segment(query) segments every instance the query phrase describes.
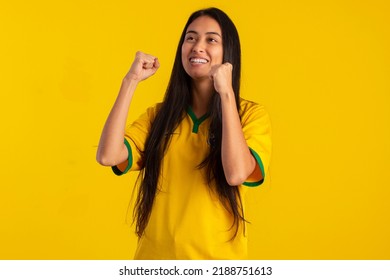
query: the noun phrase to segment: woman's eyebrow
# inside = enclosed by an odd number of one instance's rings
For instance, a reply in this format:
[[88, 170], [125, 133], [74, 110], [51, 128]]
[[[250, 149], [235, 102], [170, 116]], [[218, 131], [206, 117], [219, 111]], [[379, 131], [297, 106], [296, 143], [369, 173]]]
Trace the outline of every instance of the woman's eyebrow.
[[[217, 32], [213, 32], [212, 31], [204, 33], [207, 35], [213, 34], [211, 35], [216, 35], [222, 38], [222, 36]], [[189, 33], [193, 33], [197, 35], [199, 34], [199, 33], [193, 30], [189, 30], [185, 33], [187, 34]]]

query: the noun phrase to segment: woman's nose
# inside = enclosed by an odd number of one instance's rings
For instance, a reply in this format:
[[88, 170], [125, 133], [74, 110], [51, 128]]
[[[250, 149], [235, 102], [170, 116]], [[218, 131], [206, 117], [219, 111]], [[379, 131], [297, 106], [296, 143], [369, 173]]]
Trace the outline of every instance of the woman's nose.
[[204, 42], [203, 44], [202, 40], [197, 41], [194, 45], [193, 44], [192, 52], [197, 52], [201, 53], [204, 52]]

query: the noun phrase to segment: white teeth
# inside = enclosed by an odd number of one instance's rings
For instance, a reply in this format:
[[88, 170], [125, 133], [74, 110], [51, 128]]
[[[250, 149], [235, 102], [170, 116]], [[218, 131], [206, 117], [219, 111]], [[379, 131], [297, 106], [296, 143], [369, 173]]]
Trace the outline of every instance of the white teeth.
[[206, 59], [196, 58], [192, 58], [190, 61], [193, 63], [199, 63], [204, 64], [208, 62]]

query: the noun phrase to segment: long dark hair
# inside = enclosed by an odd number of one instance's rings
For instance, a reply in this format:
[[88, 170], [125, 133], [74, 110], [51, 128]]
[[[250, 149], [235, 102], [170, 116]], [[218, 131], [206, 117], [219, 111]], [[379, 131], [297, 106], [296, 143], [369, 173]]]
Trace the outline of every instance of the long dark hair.
[[[136, 234], [141, 237], [147, 225], [158, 188], [161, 163], [170, 140], [170, 136], [184, 117], [187, 109], [191, 104], [191, 78], [184, 69], [181, 56], [181, 49], [188, 26], [196, 19], [202, 16], [208, 16], [217, 21], [222, 31], [223, 49], [223, 62], [230, 62], [233, 66], [232, 83], [238, 111], [239, 109], [239, 98], [241, 63], [241, 53], [238, 33], [234, 24], [224, 12], [216, 8], [209, 8], [194, 12], [189, 18], [184, 28], [179, 42], [169, 83], [162, 104], [151, 126], [150, 132], [145, 144], [144, 159], [144, 167], [140, 174], [141, 181], [134, 211], [134, 217], [136, 221]], [[223, 206], [232, 214], [233, 223], [231, 228], [235, 227], [233, 238], [237, 235], [240, 223], [245, 221], [241, 199], [238, 187], [231, 186], [227, 183], [224, 173], [221, 158], [222, 124], [221, 100], [218, 94], [214, 92], [208, 110], [210, 121], [209, 133], [210, 153], [198, 166], [198, 168], [206, 168], [206, 172], [209, 186], [216, 185], [215, 189]]]

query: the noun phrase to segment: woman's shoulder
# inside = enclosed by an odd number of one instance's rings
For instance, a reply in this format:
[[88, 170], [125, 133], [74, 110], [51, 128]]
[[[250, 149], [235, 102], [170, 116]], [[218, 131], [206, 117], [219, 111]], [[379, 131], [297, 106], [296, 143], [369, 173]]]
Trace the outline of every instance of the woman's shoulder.
[[145, 113], [144, 113], [149, 119], [153, 120], [156, 116], [160, 109], [162, 105], [161, 101], [160, 103], [155, 103], [155, 104], [150, 106], [147, 108]]
[[244, 119], [252, 117], [257, 117], [265, 115], [268, 115], [264, 105], [260, 104], [256, 102], [240, 98], [240, 115], [241, 119]]

